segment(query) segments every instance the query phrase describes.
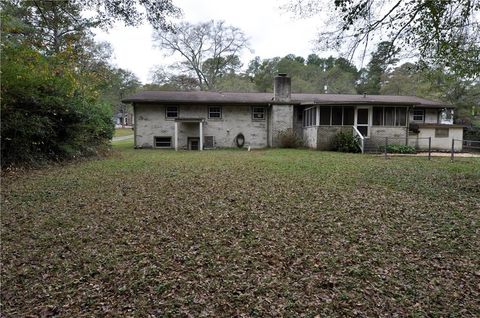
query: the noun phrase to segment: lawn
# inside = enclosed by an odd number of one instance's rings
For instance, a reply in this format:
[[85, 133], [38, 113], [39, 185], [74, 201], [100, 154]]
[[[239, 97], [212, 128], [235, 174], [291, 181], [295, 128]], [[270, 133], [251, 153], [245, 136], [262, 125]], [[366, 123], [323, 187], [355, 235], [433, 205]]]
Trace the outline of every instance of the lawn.
[[132, 135], [132, 137], [134, 133], [132, 129], [133, 128], [116, 128], [115, 130], [114, 137], [119, 137], [128, 136]]
[[134, 317], [211, 316], [262, 317], [266, 316], [347, 317], [478, 317], [480, 313], [480, 158], [459, 158], [452, 164], [448, 158], [394, 158], [387, 160], [377, 156], [298, 150], [176, 152], [153, 150], [133, 150], [129, 141], [115, 143], [115, 151], [110, 158], [5, 175], [2, 181], [2, 289], [2, 315], [9, 317], [41, 316], [82, 317], [130, 316]]

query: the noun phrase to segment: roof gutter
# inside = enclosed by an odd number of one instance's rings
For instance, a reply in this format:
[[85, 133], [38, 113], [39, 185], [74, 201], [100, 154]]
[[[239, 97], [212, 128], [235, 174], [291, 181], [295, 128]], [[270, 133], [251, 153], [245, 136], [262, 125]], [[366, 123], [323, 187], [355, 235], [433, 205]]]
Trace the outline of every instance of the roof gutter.
[[172, 101], [172, 100], [167, 101], [163, 100], [147, 100], [127, 99], [123, 99], [121, 103], [128, 103], [151, 104], [155, 104], [168, 105], [172, 104], [193, 105], [213, 105], [220, 104], [225, 106], [229, 106], [246, 105], [244, 106], [261, 105], [267, 106], [272, 105], [300, 105], [300, 102], [296, 102], [292, 101], [291, 102], [269, 101], [239, 101], [235, 102], [229, 101], [196, 101], [176, 100]]

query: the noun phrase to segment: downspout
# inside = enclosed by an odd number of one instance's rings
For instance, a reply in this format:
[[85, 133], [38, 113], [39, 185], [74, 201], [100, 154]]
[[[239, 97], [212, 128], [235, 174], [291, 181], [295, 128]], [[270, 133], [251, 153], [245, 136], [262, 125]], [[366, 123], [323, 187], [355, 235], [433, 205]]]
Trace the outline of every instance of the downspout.
[[134, 148], [137, 149], [137, 121], [136, 106], [135, 108], [136, 104], [134, 103], [132, 103], [134, 119]]
[[270, 129], [271, 131], [271, 104], [268, 104], [267, 107], [267, 147], [271, 148], [272, 146], [271, 133]]
[[406, 146], [410, 145], [409, 144], [409, 131], [410, 115], [410, 106], [407, 106], [406, 121]]

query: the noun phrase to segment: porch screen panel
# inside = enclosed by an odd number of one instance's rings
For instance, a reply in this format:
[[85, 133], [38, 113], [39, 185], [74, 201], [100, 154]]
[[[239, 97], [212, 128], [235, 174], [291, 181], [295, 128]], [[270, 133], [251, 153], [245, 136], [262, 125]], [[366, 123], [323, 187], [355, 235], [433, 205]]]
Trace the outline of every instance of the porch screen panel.
[[320, 107], [320, 125], [330, 125], [331, 109], [331, 107], [329, 106], [322, 106], [324, 107]]
[[393, 107], [385, 107], [385, 126], [394, 126], [395, 114], [395, 108]]
[[332, 125], [342, 125], [342, 107], [332, 107]]
[[344, 107], [343, 124], [344, 125], [354, 125], [354, 107]]
[[376, 126], [383, 126], [384, 124], [384, 118], [383, 112], [384, 108], [382, 107], [373, 107], [373, 125]]
[[406, 126], [406, 118], [407, 114], [406, 107], [398, 107], [396, 108], [395, 125], [398, 126]]
[[304, 111], [304, 126], [312, 126], [316, 125], [316, 107], [312, 107], [305, 110]]

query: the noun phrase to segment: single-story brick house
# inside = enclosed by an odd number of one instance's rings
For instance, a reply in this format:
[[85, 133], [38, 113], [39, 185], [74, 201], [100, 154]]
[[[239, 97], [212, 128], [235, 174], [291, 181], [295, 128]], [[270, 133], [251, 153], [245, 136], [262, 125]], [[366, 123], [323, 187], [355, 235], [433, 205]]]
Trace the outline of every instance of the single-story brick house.
[[[126, 103], [132, 103], [134, 111], [134, 132], [135, 148], [166, 148], [200, 150], [221, 147], [235, 147], [244, 145], [252, 148], [275, 147], [279, 146], [278, 134], [289, 129], [302, 138], [307, 147], [321, 150], [329, 148], [333, 136], [341, 131], [348, 131], [358, 135], [365, 144], [374, 140], [388, 137], [394, 140], [403, 140], [407, 144], [414, 144], [418, 149], [428, 147], [428, 136], [433, 149], [450, 150], [452, 139], [463, 139], [463, 126], [453, 124], [453, 106], [444, 103], [411, 96], [361, 95], [327, 94], [291, 94], [291, 79], [283, 73], [274, 78], [274, 93], [236, 93], [193, 91], [189, 92], [165, 91], [144, 91], [122, 100]], [[456, 150], [460, 150], [461, 143], [457, 143]]]

